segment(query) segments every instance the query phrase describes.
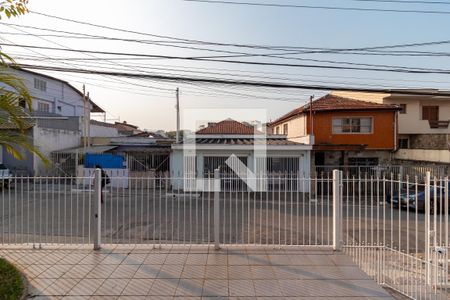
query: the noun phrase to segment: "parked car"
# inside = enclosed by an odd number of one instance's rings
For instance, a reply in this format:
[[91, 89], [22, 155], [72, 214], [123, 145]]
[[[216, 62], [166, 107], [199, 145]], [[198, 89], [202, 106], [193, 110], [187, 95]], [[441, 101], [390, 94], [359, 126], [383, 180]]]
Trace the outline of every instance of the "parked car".
[[[417, 194], [416, 191], [416, 186], [412, 184], [409, 188], [409, 191], [406, 191], [406, 188], [401, 190], [400, 193], [397, 192], [392, 195], [386, 195], [386, 202], [392, 205], [397, 208], [400, 206], [402, 209], [406, 209], [409, 205], [409, 209], [415, 211], [417, 206], [417, 210], [423, 212], [425, 211], [425, 187], [421, 185], [417, 187]], [[437, 186], [436, 188], [437, 200], [436, 198], [438, 212], [444, 209], [444, 203], [441, 204], [441, 200], [445, 198], [445, 190], [443, 186]], [[434, 213], [435, 189], [433, 185], [430, 188], [430, 209], [431, 213]]]
[[0, 164], [0, 188], [9, 188], [11, 187], [12, 179], [12, 174], [8, 168], [3, 164]]

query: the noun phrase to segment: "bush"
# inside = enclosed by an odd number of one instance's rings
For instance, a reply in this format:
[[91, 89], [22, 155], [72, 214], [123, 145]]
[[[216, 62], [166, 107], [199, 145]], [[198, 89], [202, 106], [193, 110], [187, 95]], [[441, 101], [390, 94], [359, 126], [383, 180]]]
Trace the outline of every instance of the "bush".
[[13, 265], [9, 263], [4, 259], [0, 257], [0, 300], [15, 300], [21, 297], [24, 290], [24, 284], [20, 273]]

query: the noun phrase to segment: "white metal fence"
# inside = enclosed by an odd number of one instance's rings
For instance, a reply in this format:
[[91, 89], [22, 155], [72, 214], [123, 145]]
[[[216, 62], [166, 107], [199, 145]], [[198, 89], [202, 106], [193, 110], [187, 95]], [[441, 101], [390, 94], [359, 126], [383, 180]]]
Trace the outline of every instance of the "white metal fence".
[[0, 193], [0, 243], [5, 244], [27, 244], [40, 247], [46, 244], [94, 244], [97, 248], [102, 244], [148, 244], [156, 246], [167, 244], [215, 244], [288, 246], [292, 245], [333, 247], [350, 255], [363, 270], [381, 284], [388, 286], [416, 299], [443, 298], [448, 297], [449, 203], [449, 181], [445, 178], [420, 177], [401, 179], [366, 175], [362, 176], [343, 176], [342, 172], [335, 171], [322, 177], [304, 178], [298, 174], [269, 174], [265, 179], [265, 191], [250, 191], [242, 178], [216, 172], [210, 179], [217, 179], [215, 188], [202, 191], [188, 191], [173, 188], [173, 181], [187, 179], [163, 177], [129, 178], [112, 177], [110, 183], [101, 191], [100, 174], [97, 170], [97, 178], [57, 177], [15, 177], [10, 179], [10, 188], [1, 188]]
[[448, 299], [449, 280], [448, 256], [449, 244], [449, 183], [447, 178], [431, 178], [430, 173], [424, 178], [415, 177], [411, 180], [408, 176], [405, 180], [391, 178], [369, 177], [344, 177], [341, 182], [342, 204], [343, 248], [363, 270], [381, 284], [387, 286], [415, 299]]

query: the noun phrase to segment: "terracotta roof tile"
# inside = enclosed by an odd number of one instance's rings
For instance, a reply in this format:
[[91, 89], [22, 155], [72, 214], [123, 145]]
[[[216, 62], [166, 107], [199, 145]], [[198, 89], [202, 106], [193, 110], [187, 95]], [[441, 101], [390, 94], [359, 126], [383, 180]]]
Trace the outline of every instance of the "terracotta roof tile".
[[255, 131], [254, 127], [231, 119], [227, 119], [217, 123], [211, 124], [207, 127], [197, 131], [196, 133], [197, 135], [206, 134], [219, 134], [223, 135], [225, 134], [248, 135], [254, 135]]
[[[334, 95], [328, 94], [312, 102], [312, 108], [313, 112], [330, 111], [346, 111], [353, 110], [357, 111], [374, 110], [401, 110], [397, 105], [384, 104], [342, 97]], [[310, 109], [310, 105], [309, 103], [301, 107], [295, 109], [279, 118], [270, 124], [273, 125], [291, 118], [304, 113], [309, 113]]]

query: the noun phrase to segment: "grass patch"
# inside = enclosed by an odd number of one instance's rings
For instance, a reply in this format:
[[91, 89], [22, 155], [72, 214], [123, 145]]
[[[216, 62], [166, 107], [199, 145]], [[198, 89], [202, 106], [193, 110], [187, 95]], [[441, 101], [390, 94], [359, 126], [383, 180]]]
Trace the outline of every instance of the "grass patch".
[[9, 263], [4, 259], [0, 257], [0, 300], [15, 300], [21, 297], [24, 290], [24, 284], [20, 273], [13, 265]]

